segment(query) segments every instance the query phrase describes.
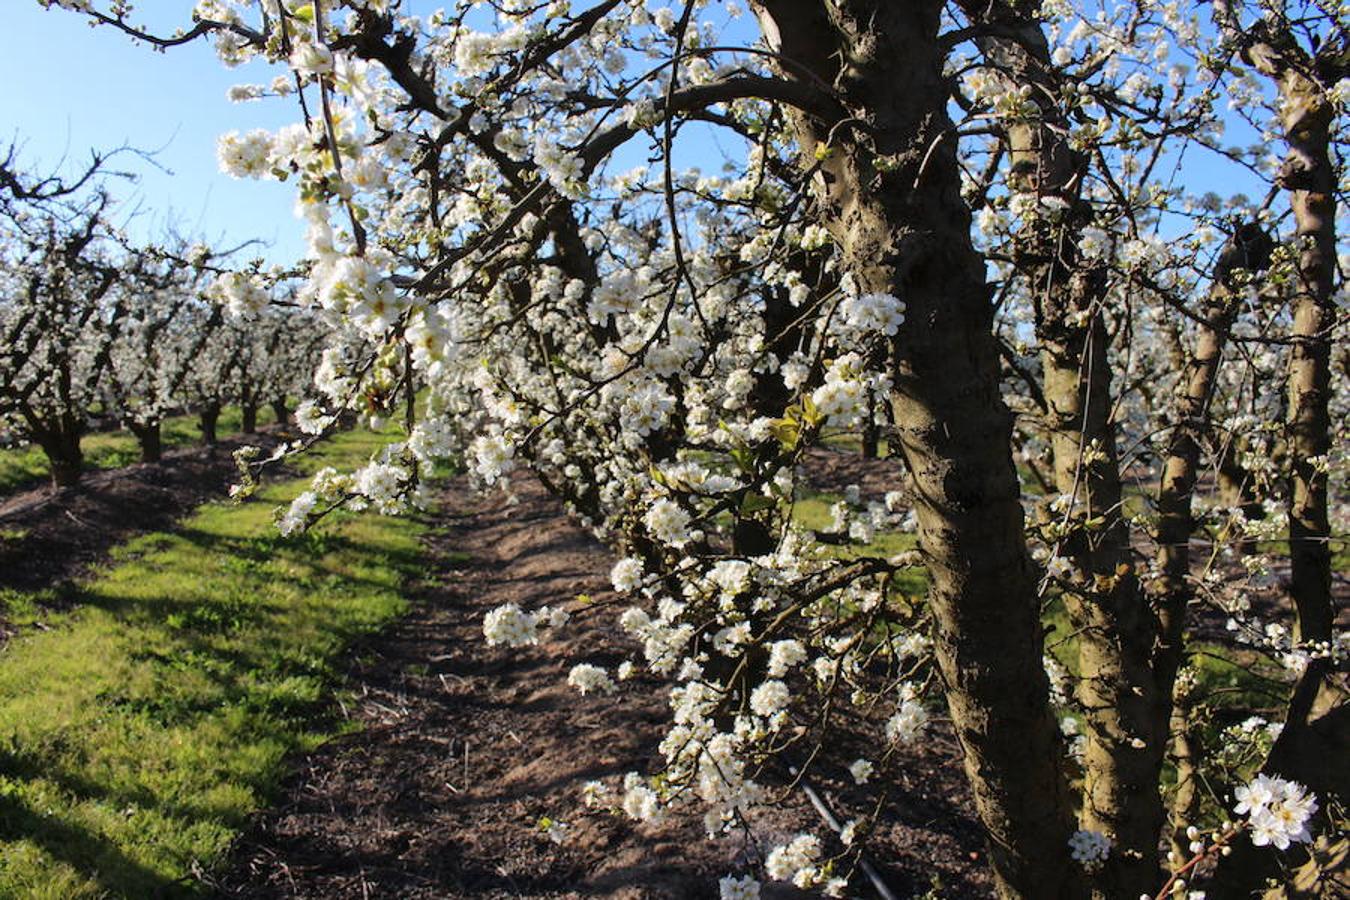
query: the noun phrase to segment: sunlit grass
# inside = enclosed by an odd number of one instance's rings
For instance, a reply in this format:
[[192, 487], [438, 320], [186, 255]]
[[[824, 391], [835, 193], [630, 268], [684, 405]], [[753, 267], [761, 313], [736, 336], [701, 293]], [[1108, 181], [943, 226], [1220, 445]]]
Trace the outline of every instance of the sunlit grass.
[[[44, 484], [51, 473], [46, 456], [37, 445], [28, 445], [19, 448], [0, 449], [0, 494]], [[87, 469], [106, 469], [117, 468], [140, 461], [140, 450], [134, 436], [127, 430], [88, 433], [81, 442]], [[194, 416], [177, 416], [164, 421], [162, 431], [162, 443], [165, 450], [201, 442], [200, 421]], [[217, 435], [222, 438], [239, 432], [242, 425], [242, 413], [236, 406], [222, 410], [217, 427]], [[258, 424], [262, 426], [276, 422], [270, 407], [264, 406], [258, 410]]]
[[[48, 631], [26, 630], [0, 652], [0, 897], [47, 898], [185, 896], [204, 894], [192, 874], [218, 863], [250, 812], [268, 803], [289, 753], [314, 747], [342, 726], [318, 703], [330, 693], [352, 640], [379, 628], [406, 608], [400, 589], [416, 571], [422, 523], [409, 517], [341, 516], [303, 539], [281, 539], [271, 526], [273, 509], [303, 488], [299, 480], [270, 486], [245, 505], [207, 504], [172, 533], [149, 533], [122, 546], [102, 573], [61, 599], [75, 605], [71, 612], [44, 617]], [[301, 464], [352, 466], [364, 460], [383, 439], [366, 433], [343, 433]], [[43, 599], [9, 594], [7, 616]]]
[[[917, 548], [917, 536], [900, 531], [877, 530], [871, 542], [866, 544], [850, 543], [835, 545], [824, 545], [829, 553], [840, 559], [853, 559], [863, 556], [890, 558], [903, 552]], [[800, 526], [819, 532], [827, 531], [834, 520], [829, 508], [842, 499], [842, 495], [826, 492], [807, 491], [798, 496], [793, 507], [793, 518]], [[928, 582], [925, 570], [912, 568], [900, 571], [892, 582], [893, 588], [902, 592], [911, 599], [920, 598], [927, 592]]]

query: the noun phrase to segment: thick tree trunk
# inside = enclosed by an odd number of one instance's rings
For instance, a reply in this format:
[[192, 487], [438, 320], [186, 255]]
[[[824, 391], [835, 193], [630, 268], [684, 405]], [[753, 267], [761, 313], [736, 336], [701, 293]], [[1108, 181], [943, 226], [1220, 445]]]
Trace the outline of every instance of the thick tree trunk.
[[[1331, 559], [1326, 458], [1331, 449], [1329, 404], [1331, 391], [1330, 367], [1332, 328], [1337, 316], [1333, 299], [1336, 259], [1335, 208], [1336, 171], [1330, 156], [1332, 108], [1318, 86], [1307, 83], [1296, 71], [1284, 72], [1280, 91], [1286, 111], [1284, 123], [1291, 149], [1284, 176], [1291, 195], [1299, 251], [1297, 292], [1292, 301], [1293, 323], [1289, 363], [1286, 432], [1291, 466], [1290, 513], [1291, 592], [1296, 614], [1294, 640], [1304, 644], [1332, 640]], [[1329, 659], [1311, 662], [1294, 696], [1287, 723], [1302, 724], [1313, 711], [1315, 696], [1330, 670]]]
[[[1184, 652], [1184, 631], [1187, 607], [1194, 593], [1190, 578], [1191, 559], [1189, 543], [1195, 528], [1192, 505], [1200, 465], [1203, 439], [1210, 433], [1210, 405], [1228, 333], [1239, 306], [1239, 290], [1245, 274], [1266, 268], [1273, 243], [1256, 225], [1242, 227], [1230, 241], [1220, 259], [1190, 354], [1182, 353], [1183, 373], [1178, 385], [1174, 421], [1164, 461], [1157, 502], [1159, 521], [1155, 533], [1158, 577], [1150, 587], [1160, 617], [1159, 637], [1154, 653], [1155, 677], [1161, 689], [1173, 689]], [[1189, 841], [1183, 832], [1192, 823], [1200, 801], [1197, 763], [1187, 700], [1181, 696], [1172, 717], [1172, 753], [1177, 775], [1172, 811], [1171, 845], [1176, 858], [1185, 859]]]
[[1034, 6], [973, 0], [962, 5], [973, 22], [997, 24], [1005, 35], [981, 39], [979, 44], [1011, 90], [1028, 90], [1042, 107], [1039, 117], [1011, 121], [1004, 127], [1014, 190], [1061, 201], [1062, 211], [1046, 208], [1024, 224], [1013, 250], [1035, 310], [1056, 491], [1071, 500], [1070, 531], [1057, 549], [1072, 565], [1072, 587], [1064, 596], [1080, 650], [1077, 696], [1086, 724], [1082, 825], [1110, 836], [1114, 850], [1093, 881], [1094, 897], [1136, 897], [1161, 883], [1158, 844], [1165, 817], [1159, 783], [1167, 743], [1171, 685], [1155, 683], [1150, 658], [1157, 626], [1136, 575], [1128, 525], [1124, 519], [1108, 334], [1101, 307], [1108, 280], [1103, 267], [1079, 254], [1075, 237], [1091, 221], [1092, 209], [1080, 199], [1089, 160], [1066, 141], [1072, 129], [1055, 100], [1062, 92]]
[[38, 436], [37, 442], [47, 456], [52, 486], [56, 488], [70, 487], [79, 483], [83, 473], [83, 455], [80, 443], [80, 436], [77, 432], [53, 431]]
[[213, 402], [204, 406], [199, 414], [199, 421], [203, 444], [207, 446], [215, 446], [218, 442], [217, 426], [221, 410], [221, 403]]
[[155, 463], [162, 461], [162, 430], [160, 421], [146, 424], [134, 424], [128, 425], [138, 443], [142, 462]]
[[1170, 681], [1164, 692], [1154, 680], [1151, 663], [1155, 624], [1136, 575], [1122, 503], [1105, 328], [1097, 315], [1082, 329], [1062, 327], [1072, 308], [1057, 310], [1057, 322], [1042, 322], [1044, 392], [1050, 406], [1056, 489], [1073, 500], [1072, 530], [1060, 549], [1073, 564], [1074, 586], [1064, 595], [1072, 623], [1079, 634], [1079, 679], [1077, 695], [1086, 721], [1083, 825], [1112, 837], [1113, 853], [1098, 880], [1098, 897], [1138, 896], [1159, 883], [1158, 841], [1165, 819], [1159, 784], [1170, 715]]
[[277, 425], [284, 426], [289, 422], [289, 412], [284, 398], [272, 400], [270, 405], [274, 415]]
[[241, 428], [243, 433], [248, 434], [253, 434], [257, 432], [257, 426], [258, 408], [257, 404], [250, 402], [245, 402], [241, 407], [241, 411], [242, 423]]
[[[941, 2], [837, 2], [829, 4], [765, 0], [757, 7], [769, 45], [783, 54], [782, 76], [801, 79], [804, 71], [832, 86], [844, 108], [835, 122], [794, 113], [793, 120], [806, 165], [824, 157], [814, 184], [824, 220], [861, 290], [891, 292], [907, 303], [906, 322], [896, 340], [894, 411], [899, 444], [913, 476], [922, 547], [929, 564], [937, 659], [981, 819], [989, 835], [991, 859], [1002, 897], [1074, 897], [1075, 877], [1066, 842], [1072, 830], [1067, 788], [1058, 764], [1063, 751], [1048, 699], [1038, 601], [1023, 532], [1023, 516], [1011, 453], [1011, 417], [1001, 401], [999, 364], [983, 261], [971, 245], [969, 212], [961, 198], [938, 32]], [[855, 131], [845, 120], [867, 123]]]

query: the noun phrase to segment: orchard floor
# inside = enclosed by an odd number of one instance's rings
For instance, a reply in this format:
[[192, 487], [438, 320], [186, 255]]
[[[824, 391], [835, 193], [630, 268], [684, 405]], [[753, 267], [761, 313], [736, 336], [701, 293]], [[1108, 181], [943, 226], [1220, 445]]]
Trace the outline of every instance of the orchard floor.
[[[26, 591], [59, 588], [105, 558], [110, 549], [141, 533], [171, 528], [174, 522], [207, 500], [221, 497], [239, 475], [232, 454], [235, 449], [252, 443], [269, 453], [282, 437], [273, 428], [256, 434], [231, 436], [213, 447], [192, 447], [165, 451], [162, 462], [87, 472], [77, 487], [61, 489], [42, 486], [0, 496], [0, 589]], [[0, 613], [0, 642], [10, 631]]]
[[[614, 624], [617, 599], [608, 588], [609, 553], [571, 522], [537, 484], [520, 478], [514, 505], [501, 492], [477, 497], [457, 478], [444, 489], [440, 527], [427, 542], [427, 585], [406, 617], [356, 650], [348, 687], [356, 705], [345, 710], [362, 728], [296, 760], [279, 805], [257, 816], [214, 885], [223, 896], [258, 898], [581, 898], [715, 898], [717, 877], [746, 870], [748, 860], [804, 829], [826, 830], [800, 790], [789, 792], [789, 808], [754, 823], [758, 847], [739, 840], [708, 841], [697, 814], [672, 818], [660, 826], [638, 826], [609, 812], [584, 810], [579, 793], [584, 782], [655, 770], [667, 691], [657, 679], [625, 681], [620, 697], [582, 696], [565, 684], [567, 672], [578, 661], [614, 666], [626, 650], [626, 639]], [[872, 848], [885, 881], [898, 897], [977, 898], [991, 895], [954, 740], [939, 726], [936, 736], [906, 761]], [[537, 646], [515, 651], [487, 649], [480, 629], [484, 612], [509, 601], [525, 606], [564, 605], [574, 617]], [[846, 774], [827, 770], [812, 775], [825, 802], [847, 798]], [[568, 837], [557, 847], [537, 828], [542, 816], [568, 823]], [[852, 883], [850, 896], [875, 896], [860, 874]], [[765, 897], [797, 896], [780, 888]]]

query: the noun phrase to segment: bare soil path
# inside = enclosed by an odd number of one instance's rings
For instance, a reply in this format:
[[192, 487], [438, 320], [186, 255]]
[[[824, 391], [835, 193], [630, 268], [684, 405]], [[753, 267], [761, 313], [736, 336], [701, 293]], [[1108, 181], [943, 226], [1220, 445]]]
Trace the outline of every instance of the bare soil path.
[[[657, 747], [666, 713], [666, 687], [654, 678], [624, 682], [621, 699], [581, 695], [564, 683], [570, 666], [585, 661], [611, 666], [621, 660], [627, 641], [617, 630], [607, 576], [613, 557], [569, 520], [536, 483], [521, 478], [513, 505], [501, 494], [472, 497], [458, 479], [444, 492], [443, 526], [429, 542], [427, 575], [408, 616], [356, 652], [350, 685], [357, 707], [345, 710], [361, 729], [297, 760], [278, 807], [259, 815], [216, 887], [223, 896], [257, 898], [688, 898], [715, 897], [718, 876], [745, 869], [748, 858], [806, 828], [824, 828], [799, 791], [788, 809], [756, 824], [760, 849], [732, 840], [708, 841], [697, 816], [675, 817], [658, 827], [638, 826], [607, 812], [582, 809], [583, 782], [657, 769]], [[876, 847], [887, 882], [901, 898], [922, 895], [937, 882], [943, 886], [932, 896], [959, 898], [990, 896], [954, 743], [940, 734], [913, 758], [901, 777]], [[561, 604], [573, 612], [573, 621], [533, 648], [488, 650], [480, 631], [483, 613], [507, 601], [527, 607]], [[569, 838], [557, 847], [536, 827], [543, 815], [568, 822]], [[849, 789], [824, 771], [816, 784], [827, 799]], [[790, 890], [773, 889], [765, 897], [798, 896]], [[870, 896], [864, 881], [857, 880], [854, 895]]]

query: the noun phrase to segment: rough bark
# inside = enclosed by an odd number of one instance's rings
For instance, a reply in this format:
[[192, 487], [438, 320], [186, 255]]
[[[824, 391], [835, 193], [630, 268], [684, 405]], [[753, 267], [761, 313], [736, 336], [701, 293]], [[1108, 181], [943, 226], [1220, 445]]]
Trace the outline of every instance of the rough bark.
[[[1335, 208], [1336, 170], [1331, 155], [1331, 130], [1335, 114], [1327, 95], [1309, 75], [1316, 71], [1328, 84], [1350, 73], [1334, 56], [1335, 43], [1324, 44], [1325, 56], [1304, 53], [1290, 34], [1276, 33], [1264, 22], [1239, 36], [1230, 20], [1225, 24], [1243, 49], [1244, 59], [1275, 82], [1280, 93], [1282, 128], [1289, 149], [1278, 179], [1288, 193], [1295, 224], [1296, 275], [1293, 295], [1285, 431], [1290, 467], [1290, 596], [1295, 610], [1294, 642], [1303, 646], [1332, 640], [1333, 622], [1327, 473], [1317, 462], [1331, 450], [1329, 399], [1336, 256]], [[1263, 769], [1299, 781], [1321, 795], [1322, 808], [1346, 799], [1346, 767], [1327, 764], [1340, 755], [1350, 733], [1350, 707], [1329, 659], [1312, 658], [1294, 686], [1282, 730]], [[1240, 841], [1232, 854], [1221, 862], [1214, 880], [1223, 896], [1245, 896], [1258, 889], [1272, 872], [1274, 856]]]
[[[1150, 587], [1159, 616], [1159, 634], [1152, 660], [1159, 689], [1173, 689], [1184, 652], [1184, 632], [1187, 608], [1192, 598], [1190, 541], [1195, 529], [1192, 506], [1204, 443], [1210, 431], [1210, 404], [1229, 331], [1239, 306], [1238, 288], [1248, 273], [1264, 268], [1270, 259], [1271, 241], [1257, 225], [1241, 227], [1222, 254], [1194, 336], [1194, 349], [1183, 358], [1176, 400], [1175, 417], [1163, 463], [1157, 502], [1159, 521], [1155, 532], [1158, 577]], [[1172, 712], [1172, 757], [1177, 770], [1177, 785], [1172, 805], [1171, 845], [1176, 858], [1186, 859], [1189, 842], [1183, 834], [1192, 821], [1199, 801], [1196, 779], [1195, 742], [1192, 738], [1187, 708], [1183, 697]]]
[[270, 406], [273, 412], [277, 424], [283, 426], [288, 423], [290, 415], [284, 398], [282, 398], [271, 401]]
[[974, 0], [962, 4], [973, 23], [998, 24], [998, 34], [977, 41], [1011, 90], [1031, 90], [1041, 109], [1038, 116], [1004, 122], [1014, 190], [1057, 201], [1061, 212], [1047, 211], [1022, 226], [1012, 252], [1030, 294], [1041, 351], [1045, 420], [1052, 447], [1055, 490], [1072, 499], [1071, 531], [1058, 550], [1071, 563], [1073, 587], [1064, 596], [1077, 637], [1080, 675], [1076, 693], [1085, 722], [1083, 826], [1111, 836], [1113, 852], [1092, 886], [1097, 898], [1136, 897], [1160, 883], [1159, 837], [1165, 817], [1159, 783], [1167, 743], [1171, 684], [1155, 682], [1149, 659], [1157, 626], [1136, 574], [1128, 524], [1124, 521], [1108, 334], [1103, 312], [1108, 282], [1103, 266], [1079, 254], [1074, 237], [1091, 221], [1092, 211], [1081, 195], [1090, 160], [1066, 141], [1072, 125], [1054, 99], [1063, 94], [1034, 5]]
[[244, 434], [253, 434], [257, 432], [257, 426], [258, 408], [257, 404], [250, 402], [246, 402], [241, 407], [241, 429]]
[[[1289, 364], [1286, 431], [1291, 467], [1289, 493], [1291, 592], [1296, 614], [1294, 640], [1304, 644], [1332, 640], [1331, 561], [1327, 471], [1316, 461], [1325, 460], [1331, 448], [1329, 404], [1332, 327], [1336, 317], [1333, 295], [1336, 260], [1335, 207], [1336, 171], [1330, 155], [1332, 108], [1322, 91], [1293, 69], [1281, 74], [1280, 89], [1284, 105], [1284, 127], [1291, 150], [1282, 175], [1294, 214], [1299, 252], [1297, 290], [1291, 302], [1293, 318]], [[1286, 724], [1304, 722], [1312, 713], [1316, 694], [1331, 668], [1328, 660], [1312, 662], [1295, 692]]]
[[1084, 827], [1111, 835], [1114, 851], [1096, 880], [1100, 897], [1138, 896], [1159, 883], [1158, 841], [1165, 816], [1159, 787], [1170, 712], [1170, 684], [1157, 684], [1150, 663], [1156, 624], [1138, 582], [1122, 508], [1122, 494], [1112, 410], [1106, 331], [1098, 315], [1083, 328], [1043, 328], [1045, 394], [1051, 408], [1056, 489], [1073, 499], [1073, 530], [1060, 549], [1073, 564], [1074, 586], [1065, 593], [1066, 607], [1078, 635], [1079, 679], [1076, 694], [1085, 719], [1087, 740], [1084, 755]]
[[929, 565], [938, 663], [981, 820], [989, 835], [992, 864], [1001, 897], [1074, 897], [1076, 888], [1066, 845], [1071, 826], [1067, 788], [1057, 763], [1063, 751], [1049, 702], [1035, 584], [1026, 548], [1019, 488], [1011, 454], [1011, 418], [1000, 397], [1000, 371], [983, 260], [971, 246], [969, 209], [962, 202], [938, 36], [940, 2], [865, 2], [809, 3], [767, 0], [756, 5], [769, 45], [784, 55], [783, 77], [811, 77], [832, 85], [843, 108], [834, 122], [799, 113], [791, 117], [806, 163], [824, 158], [814, 184], [824, 223], [842, 249], [844, 264], [865, 291], [890, 291], [907, 302], [907, 320], [896, 340], [894, 410], [898, 443], [912, 473], [921, 543]]

